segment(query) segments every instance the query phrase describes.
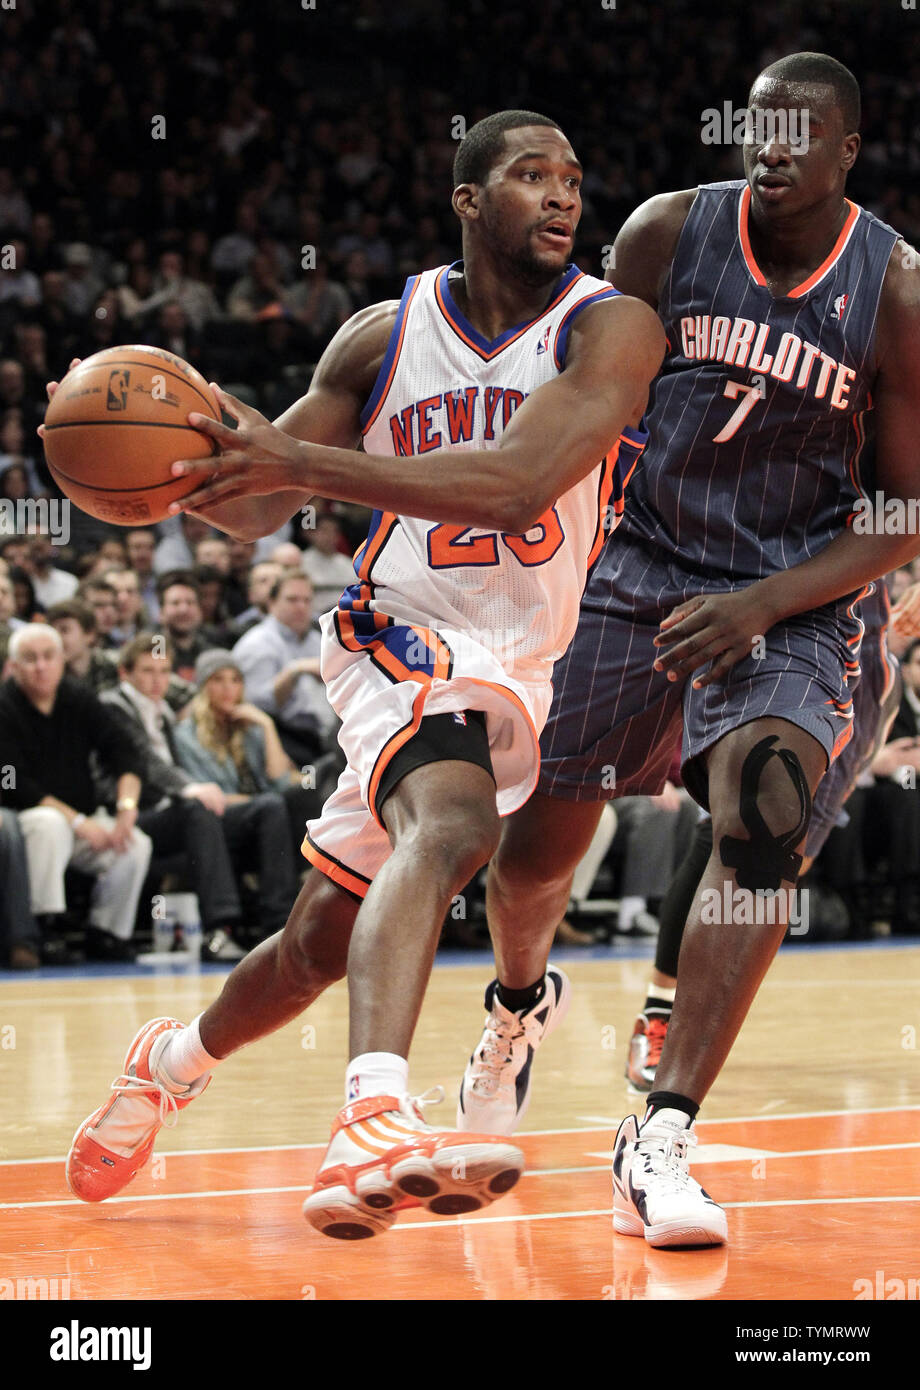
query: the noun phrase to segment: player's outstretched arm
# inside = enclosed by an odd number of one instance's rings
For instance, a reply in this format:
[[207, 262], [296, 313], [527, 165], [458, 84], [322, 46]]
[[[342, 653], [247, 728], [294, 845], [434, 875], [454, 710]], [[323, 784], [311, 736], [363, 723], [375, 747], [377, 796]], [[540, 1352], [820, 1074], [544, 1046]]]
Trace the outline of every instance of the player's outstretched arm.
[[[371, 392], [383, 360], [398, 307], [398, 301], [388, 301], [367, 307], [350, 318], [334, 336], [317, 366], [308, 392], [272, 424], [252, 412], [271, 431], [325, 445], [354, 449], [361, 439], [360, 413]], [[195, 504], [188, 498], [173, 510], [186, 510], [241, 540], [253, 540], [272, 533], [309, 501], [314, 492], [299, 487], [268, 493], [269, 468], [267, 464], [258, 479], [265, 484], [265, 496], [253, 491], [234, 500]], [[236, 403], [212, 383], [221, 407], [237, 419]]]
[[[637, 424], [646, 405], [649, 385], [660, 365], [666, 340], [655, 312], [638, 300], [626, 296], [593, 304], [577, 317], [570, 332], [566, 368], [559, 376], [537, 389], [516, 411], [497, 449], [433, 450], [420, 457], [376, 456], [314, 442], [303, 423], [311, 394], [284, 419], [284, 431], [223, 392], [220, 399], [240, 423], [236, 432], [193, 412], [188, 422], [217, 441], [220, 457], [180, 462], [172, 470], [203, 480], [184, 502], [185, 509], [197, 512], [250, 494], [287, 493], [302, 500], [313, 495], [363, 504], [429, 520], [522, 534], [533, 526], [545, 510], [605, 456], [626, 424]], [[362, 403], [372, 388], [364, 381]]]
[[907, 523], [898, 527], [876, 516], [872, 526], [847, 527], [816, 556], [734, 593], [689, 599], [665, 618], [657, 641], [662, 653], [655, 665], [677, 679], [712, 661], [712, 668], [693, 683], [702, 686], [721, 680], [738, 660], [750, 655], [752, 641], [781, 619], [828, 604], [920, 556], [920, 535], [914, 514], [920, 490], [917, 439], [920, 434], [920, 352], [920, 256], [902, 241], [895, 245], [883, 288], [876, 339], [878, 366], [874, 389], [877, 445], [876, 486], [886, 502], [904, 503], [893, 511]]

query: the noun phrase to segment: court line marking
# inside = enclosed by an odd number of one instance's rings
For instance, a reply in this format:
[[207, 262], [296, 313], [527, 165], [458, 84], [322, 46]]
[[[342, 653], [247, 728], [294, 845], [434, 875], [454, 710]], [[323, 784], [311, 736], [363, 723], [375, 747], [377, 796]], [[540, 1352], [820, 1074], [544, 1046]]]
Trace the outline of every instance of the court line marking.
[[[175, 987], [199, 987], [229, 975], [230, 970], [209, 970], [201, 972], [178, 969], [175, 973], [147, 974], [148, 966], [143, 973], [119, 975], [71, 975], [45, 979], [46, 986], [62, 986], [62, 993], [48, 996], [17, 995], [7, 998], [6, 993], [28, 983], [19, 973], [0, 968], [0, 995], [5, 1006], [27, 1005], [34, 1006], [108, 1003], [130, 1005], [143, 999], [176, 993]], [[848, 976], [810, 980], [773, 978], [768, 976], [761, 985], [761, 989], [816, 988], [903, 988], [912, 981], [909, 977], [852, 978]], [[627, 994], [634, 994], [633, 983], [621, 979], [603, 980], [592, 979], [578, 982], [578, 990], [584, 993], [601, 990]], [[91, 992], [93, 984], [111, 988], [113, 981], [130, 987], [122, 992], [101, 994]], [[904, 939], [891, 949], [903, 950], [910, 959], [916, 959], [917, 945]], [[609, 960], [610, 964], [645, 961], [649, 956], [628, 957], [619, 955]], [[608, 964], [607, 956], [586, 959], [579, 956], [577, 964]], [[444, 962], [447, 968], [477, 968], [474, 962]], [[66, 993], [75, 986], [82, 986], [78, 995]]]
[[[312, 1191], [311, 1183], [303, 1185], [238, 1189], [197, 1190], [185, 1192], [144, 1194], [108, 1198], [105, 1204], [175, 1200], [187, 1200], [198, 1197], [239, 1196], [264, 1195]], [[719, 1163], [742, 1162], [746, 1163], [778, 1159], [920, 1148], [920, 1141], [893, 1144], [793, 1151], [765, 1151], [754, 1160], [747, 1156], [741, 1158], [712, 1160]], [[551, 1168], [527, 1169], [522, 1173], [521, 1178], [543, 1178], [552, 1176], [599, 1173], [610, 1171], [610, 1159], [601, 1164], [564, 1166]], [[31, 1200], [19, 1202], [0, 1202], [0, 1210], [16, 1210], [57, 1206], [101, 1206], [103, 1203], [86, 1203], [77, 1198], [68, 1198]], [[771, 1202], [721, 1203], [725, 1206], [794, 1205], [803, 1202], [778, 1200]], [[828, 1201], [875, 1200], [871, 1199], [829, 1198]], [[604, 1157], [604, 1155], [589, 1153], [589, 1157]], [[699, 1166], [707, 1166], [707, 1161], [702, 1159]], [[904, 1200], [920, 1200], [919, 1196]]]
[[[299, 1150], [326, 1149], [328, 1140], [313, 1143], [197, 1149], [181, 1150], [157, 1150], [158, 1157], [205, 1156], [240, 1153], [279, 1152]], [[539, 1137], [601, 1132], [606, 1129], [615, 1129], [619, 1123], [609, 1125], [526, 1131], [521, 1131], [516, 1137], [535, 1136]], [[7, 1166], [46, 1163], [65, 1163], [66, 1156], [43, 1156], [38, 1158], [0, 1159], [0, 1166]]]
[[[920, 1195], [908, 1197], [868, 1197], [822, 1198], [753, 1202], [721, 1203], [724, 1209], [759, 1207], [851, 1204], [885, 1202], [920, 1202]], [[469, 1228], [483, 1224], [492, 1224], [613, 1215], [613, 1207], [606, 1209], [483, 1217], [475, 1219], [452, 1218], [457, 1225]], [[443, 1221], [397, 1223], [392, 1229], [398, 1231], [433, 1228], [443, 1226]]]
[[[859, 1117], [869, 1115], [905, 1112], [920, 1112], [920, 1104], [905, 1104], [889, 1106], [855, 1109], [843, 1109], [820, 1111], [765, 1113], [743, 1116], [699, 1118], [698, 1124], [703, 1129], [720, 1125], [783, 1120], [793, 1120], [809, 1118], [831, 1118], [841, 1116]], [[594, 1121], [599, 1126], [615, 1128], [622, 1122], [622, 1117], [618, 1120], [610, 1116], [590, 1115], [577, 1115], [577, 1119]], [[641, 1097], [632, 1098], [641, 1103]]]
[[[748, 1209], [797, 1206], [910, 1203], [920, 1202], [919, 1195], [832, 1197], [726, 1202], [719, 1204], [725, 1209]], [[453, 1219], [458, 1225], [505, 1224], [516, 1222], [561, 1219], [612, 1214], [612, 1208], [580, 1210], [570, 1212], [524, 1213], [468, 1219], [447, 1217], [435, 1221], [409, 1222], [394, 1228], [398, 1230], [442, 1228]], [[147, 1194], [135, 1197], [116, 1197], [108, 1199], [105, 1205], [200, 1199], [232, 1196], [281, 1195], [311, 1191], [311, 1186], [301, 1186], [196, 1192], [172, 1194]], [[77, 1198], [0, 1205], [0, 1210], [71, 1206], [81, 1207], [103, 1205], [83, 1203]], [[523, 1176], [544, 1176], [539, 1171]]]
[[[847, 1116], [859, 1117], [867, 1115], [920, 1112], [920, 1104], [882, 1107], [859, 1110], [837, 1110], [758, 1115], [705, 1120], [700, 1122], [704, 1130], [711, 1126], [768, 1121]], [[158, 1157], [203, 1156], [217, 1156], [225, 1154], [293, 1151], [300, 1150], [325, 1149], [328, 1140], [313, 1143], [176, 1150], [157, 1150]], [[597, 1122], [586, 1126], [518, 1132], [510, 1138], [543, 1137], [597, 1133], [617, 1129], [622, 1120], [598, 1116], [578, 1116], [577, 1118]], [[66, 1162], [66, 1155], [0, 1159], [0, 1167], [19, 1166]], [[817, 1150], [813, 1152], [836, 1152], [845, 1150]], [[897, 1148], [910, 1146], [906, 1143], [892, 1146]]]
[[[132, 1196], [118, 1196], [107, 1199], [105, 1203], [86, 1203], [77, 1198], [46, 1199], [17, 1202], [0, 1202], [0, 1210], [13, 1210], [57, 1206], [86, 1207], [141, 1202], [172, 1200], [185, 1200], [202, 1197], [265, 1195], [312, 1191], [312, 1182], [304, 1185], [239, 1189], [197, 1190], [185, 1192], [143, 1194]], [[521, 1178], [533, 1178], [580, 1173], [607, 1172], [610, 1167], [609, 1161], [598, 1165], [580, 1165], [546, 1169], [524, 1170]]]
[[[735, 1163], [770, 1161], [807, 1156], [850, 1154], [906, 1149], [920, 1149], [920, 1141], [906, 1141], [902, 1143], [896, 1143], [838, 1147], [791, 1151], [775, 1150], [753, 1150], [740, 1156], [722, 1156], [715, 1158], [708, 1158], [700, 1154], [691, 1159], [691, 1165], [705, 1166], [714, 1163], [724, 1164]], [[587, 1156], [599, 1157], [604, 1155], [589, 1152]], [[701, 1143], [701, 1148], [707, 1147]]]
[[[482, 1224], [502, 1224], [611, 1215], [613, 1210], [612, 1208], [579, 1210], [569, 1212], [525, 1213], [468, 1219], [447, 1217], [434, 1221], [409, 1222], [393, 1227], [398, 1231], [435, 1228], [442, 1229], [453, 1221], [456, 1226], [473, 1227]], [[908, 1203], [920, 1203], [920, 1195], [890, 1195], [884, 1196], [831, 1197], [730, 1202], [721, 1203], [725, 1210], [802, 1206]], [[119, 1203], [184, 1200], [226, 1196], [272, 1195], [309, 1191], [309, 1186], [275, 1188], [228, 1190], [216, 1192], [199, 1192], [179, 1194], [152, 1194], [139, 1197], [117, 1197], [109, 1199], [107, 1206]], [[87, 1206], [77, 1199], [15, 1204], [0, 1204], [0, 1209], [64, 1206]], [[529, 1176], [541, 1176], [539, 1172]]]

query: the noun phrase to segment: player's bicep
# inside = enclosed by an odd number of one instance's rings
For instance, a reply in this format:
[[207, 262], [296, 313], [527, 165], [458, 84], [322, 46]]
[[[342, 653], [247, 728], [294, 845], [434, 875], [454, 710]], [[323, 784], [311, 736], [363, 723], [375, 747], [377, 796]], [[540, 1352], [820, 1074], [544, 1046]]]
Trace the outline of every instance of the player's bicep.
[[327, 446], [354, 449], [361, 439], [361, 412], [371, 393], [384, 357], [398, 306], [395, 302], [385, 302], [359, 312], [338, 330], [321, 357], [307, 393], [274, 422], [279, 429], [296, 438]]
[[552, 501], [581, 478], [608, 453], [625, 425], [638, 425], [646, 404], [649, 386], [660, 365], [665, 349], [664, 332], [654, 312], [643, 302], [623, 296], [588, 307], [577, 318], [570, 333], [565, 371], [533, 393], [515, 414], [502, 439], [501, 448], [519, 452]]
[[642, 300], [624, 293], [617, 297], [602, 301], [586, 309], [576, 321], [570, 335], [566, 367], [560, 379], [572, 389], [601, 392], [612, 387], [632, 397], [639, 415], [644, 411], [650, 385], [661, 365], [666, 347], [665, 333], [657, 314]]

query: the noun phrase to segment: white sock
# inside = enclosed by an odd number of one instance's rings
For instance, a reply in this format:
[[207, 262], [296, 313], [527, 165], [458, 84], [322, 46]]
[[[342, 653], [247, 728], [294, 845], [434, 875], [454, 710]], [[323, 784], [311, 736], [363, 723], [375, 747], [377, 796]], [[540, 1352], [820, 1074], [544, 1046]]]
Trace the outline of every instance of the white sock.
[[[218, 1062], [202, 1046], [199, 1033], [199, 1015], [188, 1028], [173, 1031], [163, 1046], [153, 1074], [170, 1089], [184, 1088], [215, 1067]], [[122, 1094], [98, 1127], [102, 1142], [113, 1151], [125, 1157], [129, 1157], [149, 1132], [153, 1104], [145, 1096]], [[169, 1062], [168, 1071], [164, 1066], [165, 1057]]]
[[635, 918], [646, 906], [646, 898], [639, 896], [630, 895], [622, 897], [620, 901], [618, 923], [618, 930], [624, 932], [630, 929]]
[[370, 1052], [354, 1058], [347, 1068], [345, 1089], [346, 1103], [374, 1096], [389, 1095], [399, 1097], [408, 1093], [408, 1060], [397, 1055], [385, 1052]]
[[199, 1026], [202, 1015], [198, 1015], [187, 1028], [174, 1031], [164, 1048], [157, 1065], [157, 1071], [165, 1071], [168, 1079], [179, 1085], [189, 1085], [215, 1068], [220, 1060], [211, 1056], [204, 1047], [201, 1041]]

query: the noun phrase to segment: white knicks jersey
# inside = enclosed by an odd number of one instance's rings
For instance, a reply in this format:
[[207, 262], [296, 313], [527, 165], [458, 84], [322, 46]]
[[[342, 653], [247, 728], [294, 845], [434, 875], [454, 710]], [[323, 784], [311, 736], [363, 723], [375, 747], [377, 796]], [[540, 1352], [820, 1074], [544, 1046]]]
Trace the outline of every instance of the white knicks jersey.
[[[648, 436], [627, 427], [605, 458], [522, 535], [432, 522], [375, 510], [367, 540], [355, 555], [357, 582], [345, 591], [333, 616], [334, 636], [349, 653], [369, 652], [393, 679], [451, 678], [454, 652], [413, 643], [413, 623], [468, 636], [470, 642], [492, 654], [507, 674], [528, 685], [546, 682], [574, 633], [589, 566], [622, 512], [624, 489]], [[529, 394], [564, 370], [569, 330], [581, 309], [618, 293], [613, 287], [570, 266], [562, 274], [546, 311], [489, 342], [462, 315], [451, 295], [451, 276], [459, 265], [425, 271], [408, 280], [377, 381], [362, 415], [365, 450], [372, 455], [419, 456], [437, 450], [496, 449], [515, 410]]]

